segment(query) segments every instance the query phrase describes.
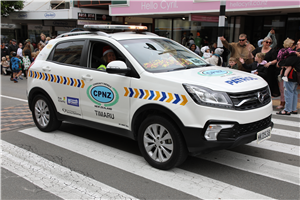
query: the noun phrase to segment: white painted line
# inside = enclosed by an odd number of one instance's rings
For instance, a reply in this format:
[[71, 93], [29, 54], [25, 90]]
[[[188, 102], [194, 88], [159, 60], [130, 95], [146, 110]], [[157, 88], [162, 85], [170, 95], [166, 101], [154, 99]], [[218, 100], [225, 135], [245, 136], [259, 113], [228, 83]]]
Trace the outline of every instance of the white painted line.
[[42, 157], [4, 141], [2, 141], [2, 156], [2, 167], [16, 174], [47, 191], [63, 199], [136, 199], [136, 198], [118, 190], [75, 172], [69, 169], [47, 160]]
[[281, 129], [273, 128], [271, 132], [271, 135], [277, 135], [287, 137], [296, 139], [300, 139], [300, 134], [299, 132], [286, 130]]
[[[284, 115], [285, 117], [292, 118], [300, 118], [300, 114], [298, 111], [298, 114]], [[281, 115], [275, 114], [280, 111], [279, 110], [277, 111], [272, 111], [272, 114], [278, 116], [283, 116]]]
[[153, 181], [159, 183], [202, 199], [271, 199], [269, 197], [247, 190], [210, 178], [194, 173], [188, 172], [188, 171], [176, 168], [168, 171], [164, 171], [153, 168], [148, 164], [147, 164], [143, 158], [99, 143], [75, 136], [61, 131], [56, 131], [51, 134], [41, 132], [35, 127], [20, 131], [20, 132], [61, 147], [101, 162], [108, 164], [126, 171]]
[[294, 127], [298, 127], [299, 129], [299, 133], [300, 131], [300, 118], [298, 122], [292, 121], [287, 120], [289, 119], [284, 120], [272, 118], [272, 122], [277, 125], [282, 125]]
[[238, 153], [226, 150], [216, 151], [205, 155], [197, 156], [197, 157], [214, 162], [245, 171], [257, 174], [264, 176], [294, 184], [299, 185], [299, 175], [300, 167], [298, 167], [282, 163], [256, 157]]
[[2, 95], [0, 95], [2, 97], [11, 99], [25, 102], [29, 102], [27, 100], [13, 97]]
[[251, 143], [245, 145], [250, 146], [252, 146], [258, 148], [265, 149], [273, 151], [280, 152], [293, 155], [299, 156], [299, 150], [300, 152], [299, 146], [292, 145], [288, 144], [280, 143], [267, 140], [264, 141], [258, 144], [254, 141]]

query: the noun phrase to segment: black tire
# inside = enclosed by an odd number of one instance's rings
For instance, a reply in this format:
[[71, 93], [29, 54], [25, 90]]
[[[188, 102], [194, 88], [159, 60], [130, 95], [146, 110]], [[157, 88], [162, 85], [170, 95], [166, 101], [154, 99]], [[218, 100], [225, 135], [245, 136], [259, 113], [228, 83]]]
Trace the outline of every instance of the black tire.
[[61, 121], [57, 120], [55, 112], [54, 106], [50, 100], [46, 97], [43, 95], [38, 95], [34, 97], [32, 104], [32, 114], [34, 121], [36, 125], [41, 131], [46, 132], [50, 132], [56, 130], [60, 127], [61, 123]]
[[[141, 152], [146, 161], [152, 166], [159, 169], [166, 170], [173, 168], [183, 163], [187, 157], [187, 149], [183, 138], [180, 131], [176, 129], [178, 128], [171, 121], [161, 116], [153, 115], [146, 118], [142, 123], [139, 129], [138, 136], [138, 144]], [[156, 138], [154, 137], [156, 134]]]

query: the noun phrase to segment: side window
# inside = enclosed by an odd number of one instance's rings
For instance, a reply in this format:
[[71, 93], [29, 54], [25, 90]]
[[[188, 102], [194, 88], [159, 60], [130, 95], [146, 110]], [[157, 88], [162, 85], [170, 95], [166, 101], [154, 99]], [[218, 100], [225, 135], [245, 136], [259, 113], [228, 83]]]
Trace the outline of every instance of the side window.
[[73, 41], [71, 42], [67, 42], [58, 44], [55, 49], [53, 57], [53, 61], [60, 62], [60, 63], [76, 65], [80, 65], [80, 60], [82, 52], [82, 50], [84, 45], [84, 41]]

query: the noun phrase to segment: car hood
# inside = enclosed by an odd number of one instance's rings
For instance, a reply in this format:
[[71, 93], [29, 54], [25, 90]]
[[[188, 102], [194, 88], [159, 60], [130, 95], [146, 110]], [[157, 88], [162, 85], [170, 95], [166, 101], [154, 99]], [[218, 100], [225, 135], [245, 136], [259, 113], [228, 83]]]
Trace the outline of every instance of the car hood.
[[155, 74], [155, 76], [166, 80], [196, 85], [203, 86], [217, 91], [232, 92], [237, 92], [248, 91], [258, 89], [267, 86], [266, 81], [258, 75], [233, 69], [215, 66], [207, 67], [189, 69], [179, 70], [169, 72], [159, 73]]

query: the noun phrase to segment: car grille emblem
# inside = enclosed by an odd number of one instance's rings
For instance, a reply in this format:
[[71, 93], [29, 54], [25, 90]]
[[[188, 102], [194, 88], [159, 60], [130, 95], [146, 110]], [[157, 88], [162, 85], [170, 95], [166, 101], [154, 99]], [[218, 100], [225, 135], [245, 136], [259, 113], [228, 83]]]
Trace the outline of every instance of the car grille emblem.
[[263, 96], [261, 92], [258, 92], [257, 94], [257, 98], [260, 103], [263, 103], [264, 99], [264, 94]]

